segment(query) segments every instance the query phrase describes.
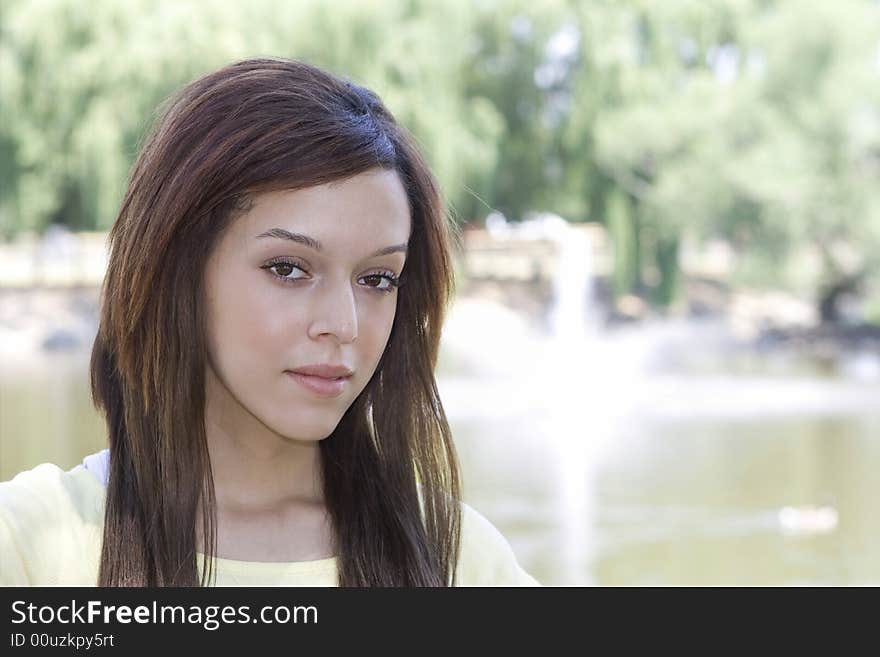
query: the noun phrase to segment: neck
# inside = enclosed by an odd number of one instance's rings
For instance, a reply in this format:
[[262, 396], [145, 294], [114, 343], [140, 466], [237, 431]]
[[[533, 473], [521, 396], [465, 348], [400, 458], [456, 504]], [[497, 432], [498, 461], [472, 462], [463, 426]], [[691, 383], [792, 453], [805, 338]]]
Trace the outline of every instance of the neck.
[[223, 426], [206, 421], [206, 433], [218, 509], [258, 510], [281, 506], [292, 503], [323, 505], [323, 498], [319, 442], [290, 440], [278, 435], [265, 427], [260, 431], [241, 432], [229, 430]]
[[218, 510], [256, 511], [282, 507], [289, 504], [323, 505], [322, 474], [319, 441], [292, 439], [277, 433], [248, 411], [223, 386], [214, 381], [209, 387], [205, 409], [205, 430]]

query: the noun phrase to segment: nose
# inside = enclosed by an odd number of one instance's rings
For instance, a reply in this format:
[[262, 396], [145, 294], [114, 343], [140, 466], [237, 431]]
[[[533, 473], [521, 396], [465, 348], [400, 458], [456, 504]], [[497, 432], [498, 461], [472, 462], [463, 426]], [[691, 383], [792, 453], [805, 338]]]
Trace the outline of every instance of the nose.
[[356, 341], [358, 332], [357, 305], [351, 286], [347, 281], [340, 284], [327, 284], [319, 292], [315, 307], [315, 313], [309, 329], [309, 336], [313, 339], [317, 339], [321, 336], [327, 334], [335, 336], [340, 343], [350, 343]]

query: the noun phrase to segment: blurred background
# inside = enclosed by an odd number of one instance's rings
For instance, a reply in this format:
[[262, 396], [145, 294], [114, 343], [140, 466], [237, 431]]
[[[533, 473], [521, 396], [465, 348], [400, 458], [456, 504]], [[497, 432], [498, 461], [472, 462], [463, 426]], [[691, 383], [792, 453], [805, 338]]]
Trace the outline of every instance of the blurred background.
[[134, 156], [162, 101], [183, 83], [237, 59], [264, 54], [304, 59], [373, 88], [418, 140], [439, 179], [463, 239], [455, 254], [459, 285], [444, 333], [438, 383], [462, 462], [465, 499], [507, 535], [522, 565], [547, 585], [751, 585], [880, 584], [880, 397], [880, 3], [875, 0], [629, 0], [605, 1], [383, 0], [202, 2], [146, 0], [1, 0], [0, 5], [0, 481], [47, 460], [68, 469], [107, 444], [104, 424], [90, 403], [87, 371], [106, 259], [105, 236], [116, 215]]

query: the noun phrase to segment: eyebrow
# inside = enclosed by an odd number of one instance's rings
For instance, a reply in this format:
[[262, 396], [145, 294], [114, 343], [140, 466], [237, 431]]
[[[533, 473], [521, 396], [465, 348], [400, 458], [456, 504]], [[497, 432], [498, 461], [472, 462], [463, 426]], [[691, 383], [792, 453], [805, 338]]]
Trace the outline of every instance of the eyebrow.
[[[281, 228], [272, 228], [256, 236], [256, 238], [276, 238], [296, 242], [319, 252], [323, 252], [323, 246], [319, 241], [309, 236], [295, 232], [291, 232]], [[408, 249], [408, 245], [404, 243], [381, 248], [369, 256], [371, 258], [398, 252], [407, 253]]]

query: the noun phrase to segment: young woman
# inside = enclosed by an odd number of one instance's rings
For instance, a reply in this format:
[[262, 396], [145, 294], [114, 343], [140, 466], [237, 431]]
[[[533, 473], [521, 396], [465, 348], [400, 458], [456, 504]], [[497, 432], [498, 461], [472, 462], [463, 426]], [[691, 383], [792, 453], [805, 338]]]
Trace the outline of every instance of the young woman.
[[456, 453], [434, 379], [444, 312], [452, 292], [451, 233], [435, 181], [411, 139], [373, 92], [300, 62], [262, 59], [239, 62], [192, 82], [177, 95], [140, 153], [110, 239], [110, 261], [104, 284], [100, 325], [92, 350], [91, 381], [94, 402], [107, 418], [109, 447], [68, 472], [45, 463], [0, 485], [0, 581], [6, 584], [132, 586], [267, 585], [418, 586], [538, 584], [518, 564], [508, 542], [482, 515], [461, 502]]

